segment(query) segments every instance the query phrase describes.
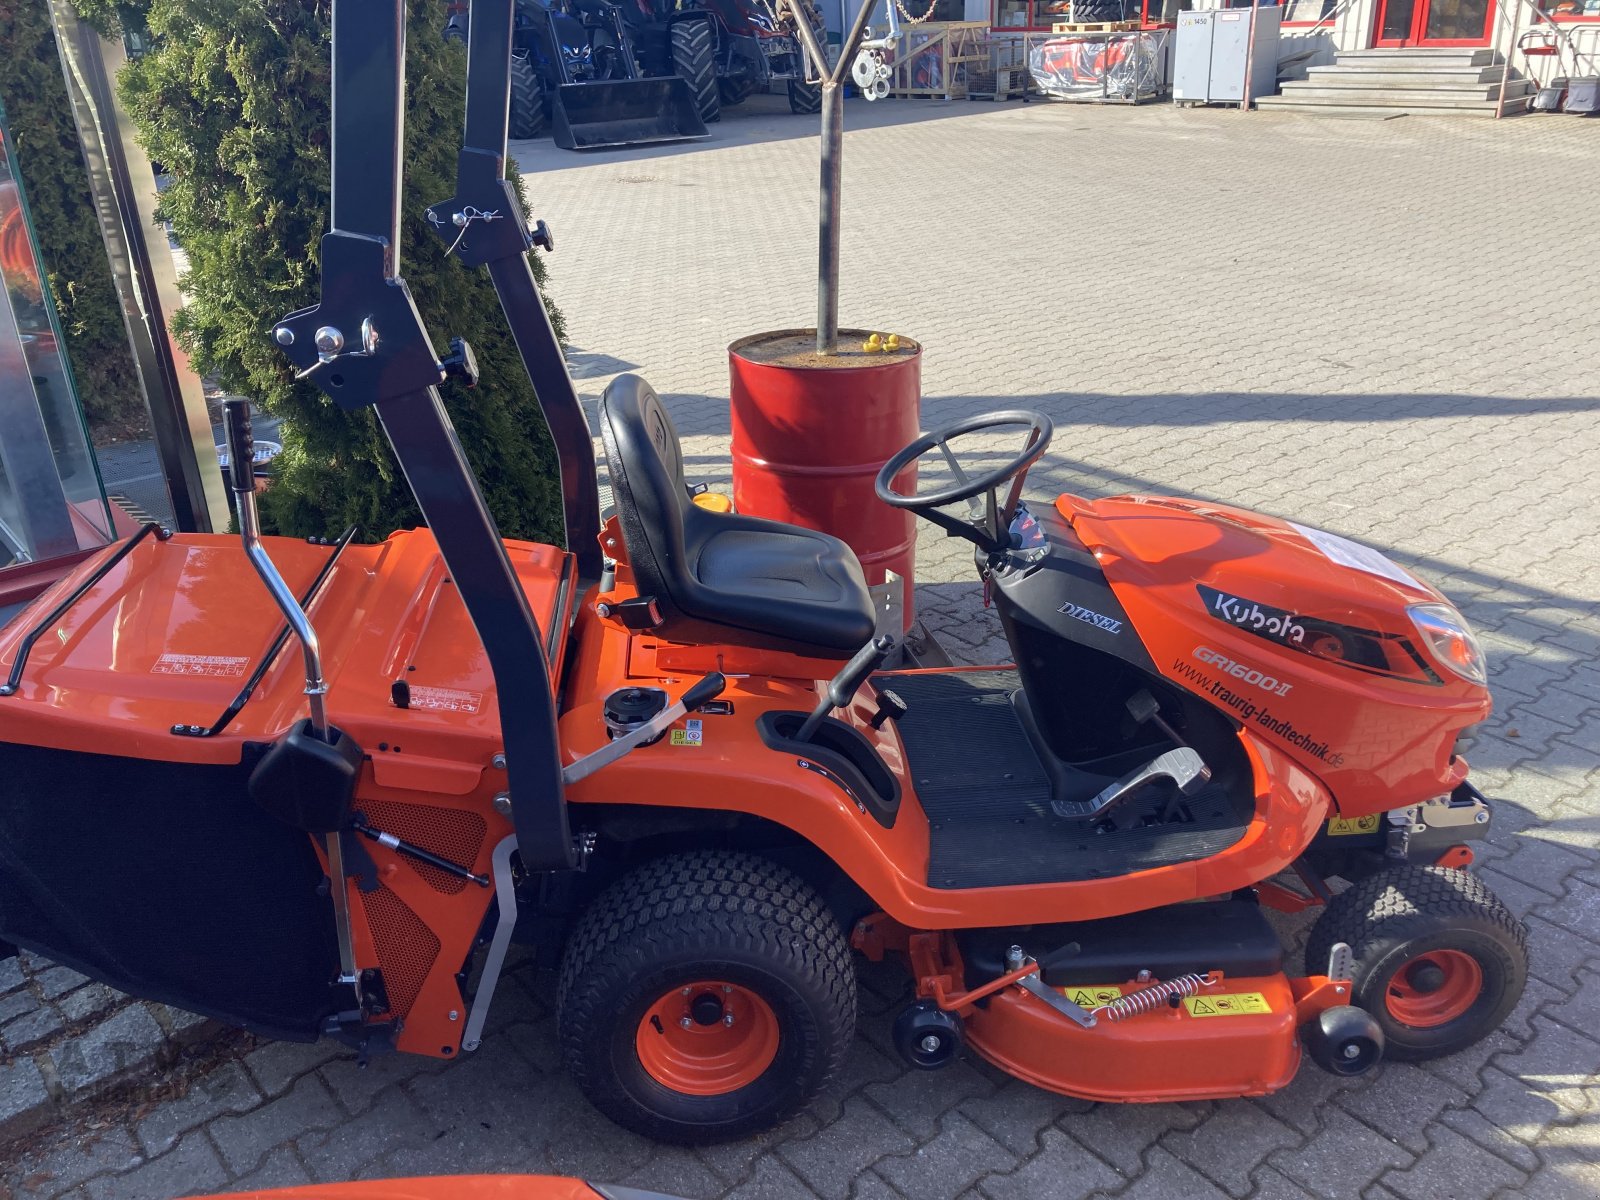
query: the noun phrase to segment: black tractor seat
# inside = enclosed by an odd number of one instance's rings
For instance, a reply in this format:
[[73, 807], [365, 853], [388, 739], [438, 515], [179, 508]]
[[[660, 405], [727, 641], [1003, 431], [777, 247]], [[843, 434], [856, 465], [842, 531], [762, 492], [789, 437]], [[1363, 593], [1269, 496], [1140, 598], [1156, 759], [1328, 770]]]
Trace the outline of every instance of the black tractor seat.
[[660, 399], [644, 380], [626, 373], [609, 384], [600, 404], [600, 422], [619, 522], [640, 596], [653, 598], [663, 620], [656, 630], [667, 640], [690, 643], [724, 643], [824, 657], [848, 657], [872, 637], [875, 627], [874, 607], [859, 562], [850, 548], [836, 537], [801, 527], [739, 514], [714, 512], [695, 505], [684, 476], [680, 440]]

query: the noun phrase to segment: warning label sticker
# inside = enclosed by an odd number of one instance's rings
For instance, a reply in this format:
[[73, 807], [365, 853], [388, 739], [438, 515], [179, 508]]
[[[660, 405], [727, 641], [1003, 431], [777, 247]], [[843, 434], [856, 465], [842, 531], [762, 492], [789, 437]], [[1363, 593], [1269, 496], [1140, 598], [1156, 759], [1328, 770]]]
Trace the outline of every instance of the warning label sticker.
[[703, 745], [703, 722], [695, 717], [686, 721], [684, 729], [672, 729], [670, 737], [670, 745], [697, 747]]
[[476, 713], [480, 710], [483, 698], [482, 693], [464, 690], [418, 686], [410, 687], [409, 704], [412, 709], [467, 713]]
[[163, 653], [151, 668], [151, 673], [169, 675], [220, 677], [242, 677], [249, 660], [243, 657], [198, 655]]
[[1257, 992], [1193, 996], [1184, 998], [1183, 1005], [1191, 1017], [1218, 1017], [1268, 1014], [1272, 1011], [1264, 995]]
[[1378, 814], [1371, 814], [1356, 818], [1333, 817], [1328, 823], [1327, 830], [1329, 836], [1344, 836], [1374, 833], [1379, 828], [1380, 818]]
[[1076, 985], [1061, 989], [1064, 996], [1073, 1003], [1085, 1008], [1091, 1008], [1115, 1002], [1122, 994], [1122, 987], [1115, 985]]

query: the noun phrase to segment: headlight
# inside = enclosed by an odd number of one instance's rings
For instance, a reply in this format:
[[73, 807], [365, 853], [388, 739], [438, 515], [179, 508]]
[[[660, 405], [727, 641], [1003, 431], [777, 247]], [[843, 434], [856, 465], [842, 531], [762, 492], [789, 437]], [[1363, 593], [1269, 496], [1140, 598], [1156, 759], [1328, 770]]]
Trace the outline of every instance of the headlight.
[[1464, 617], [1450, 604], [1429, 603], [1410, 606], [1407, 611], [1415, 627], [1437, 662], [1459, 676], [1480, 685], [1487, 684], [1486, 662], [1481, 647]]

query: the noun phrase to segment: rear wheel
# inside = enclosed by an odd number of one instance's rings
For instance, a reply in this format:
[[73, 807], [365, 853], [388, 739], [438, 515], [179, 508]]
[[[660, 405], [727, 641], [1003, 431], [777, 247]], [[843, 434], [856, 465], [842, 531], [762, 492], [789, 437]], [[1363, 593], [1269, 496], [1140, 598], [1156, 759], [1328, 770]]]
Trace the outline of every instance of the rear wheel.
[[709, 124], [720, 120], [720, 99], [715, 67], [715, 50], [712, 30], [708, 21], [697, 19], [674, 22], [670, 29], [671, 49], [674, 72], [686, 81], [693, 96], [696, 108], [703, 121]]
[[1312, 930], [1306, 949], [1307, 973], [1323, 973], [1334, 943], [1346, 942], [1354, 952], [1353, 1001], [1374, 1016], [1385, 1033], [1387, 1057], [1400, 1060], [1422, 1060], [1451, 1054], [1470, 1046], [1500, 1027], [1520, 999], [1527, 977], [1526, 930], [1480, 880], [1461, 871], [1437, 867], [1400, 866], [1375, 872], [1332, 900]]
[[616, 1123], [652, 1139], [694, 1144], [736, 1138], [772, 1126], [809, 1101], [839, 1068], [853, 1032], [856, 1012], [855, 971], [841, 929], [813, 890], [788, 870], [751, 854], [709, 851], [662, 858], [621, 879], [595, 901], [567, 942], [557, 1000], [559, 1033], [565, 1066], [591, 1103]]
[[797, 79], [791, 79], [787, 84], [789, 105], [793, 113], [805, 115], [819, 113], [821, 106], [821, 82], [811, 83]]
[[719, 100], [722, 107], [731, 107], [744, 102], [755, 89], [754, 83], [744, 76], [735, 77], [718, 77]]
[[524, 55], [513, 54], [510, 61], [510, 88], [509, 137], [517, 139], [529, 139], [541, 136], [545, 128], [544, 94], [542, 82], [529, 59]]

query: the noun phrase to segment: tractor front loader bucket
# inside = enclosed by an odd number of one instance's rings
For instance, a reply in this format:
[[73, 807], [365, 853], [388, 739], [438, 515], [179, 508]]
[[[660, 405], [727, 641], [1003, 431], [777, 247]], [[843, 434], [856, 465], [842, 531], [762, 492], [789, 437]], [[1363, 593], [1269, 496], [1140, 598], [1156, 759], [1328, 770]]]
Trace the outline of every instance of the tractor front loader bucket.
[[565, 149], [585, 150], [706, 138], [709, 134], [697, 110], [687, 83], [676, 76], [567, 84], [558, 88], [553, 105], [552, 135], [556, 144]]

